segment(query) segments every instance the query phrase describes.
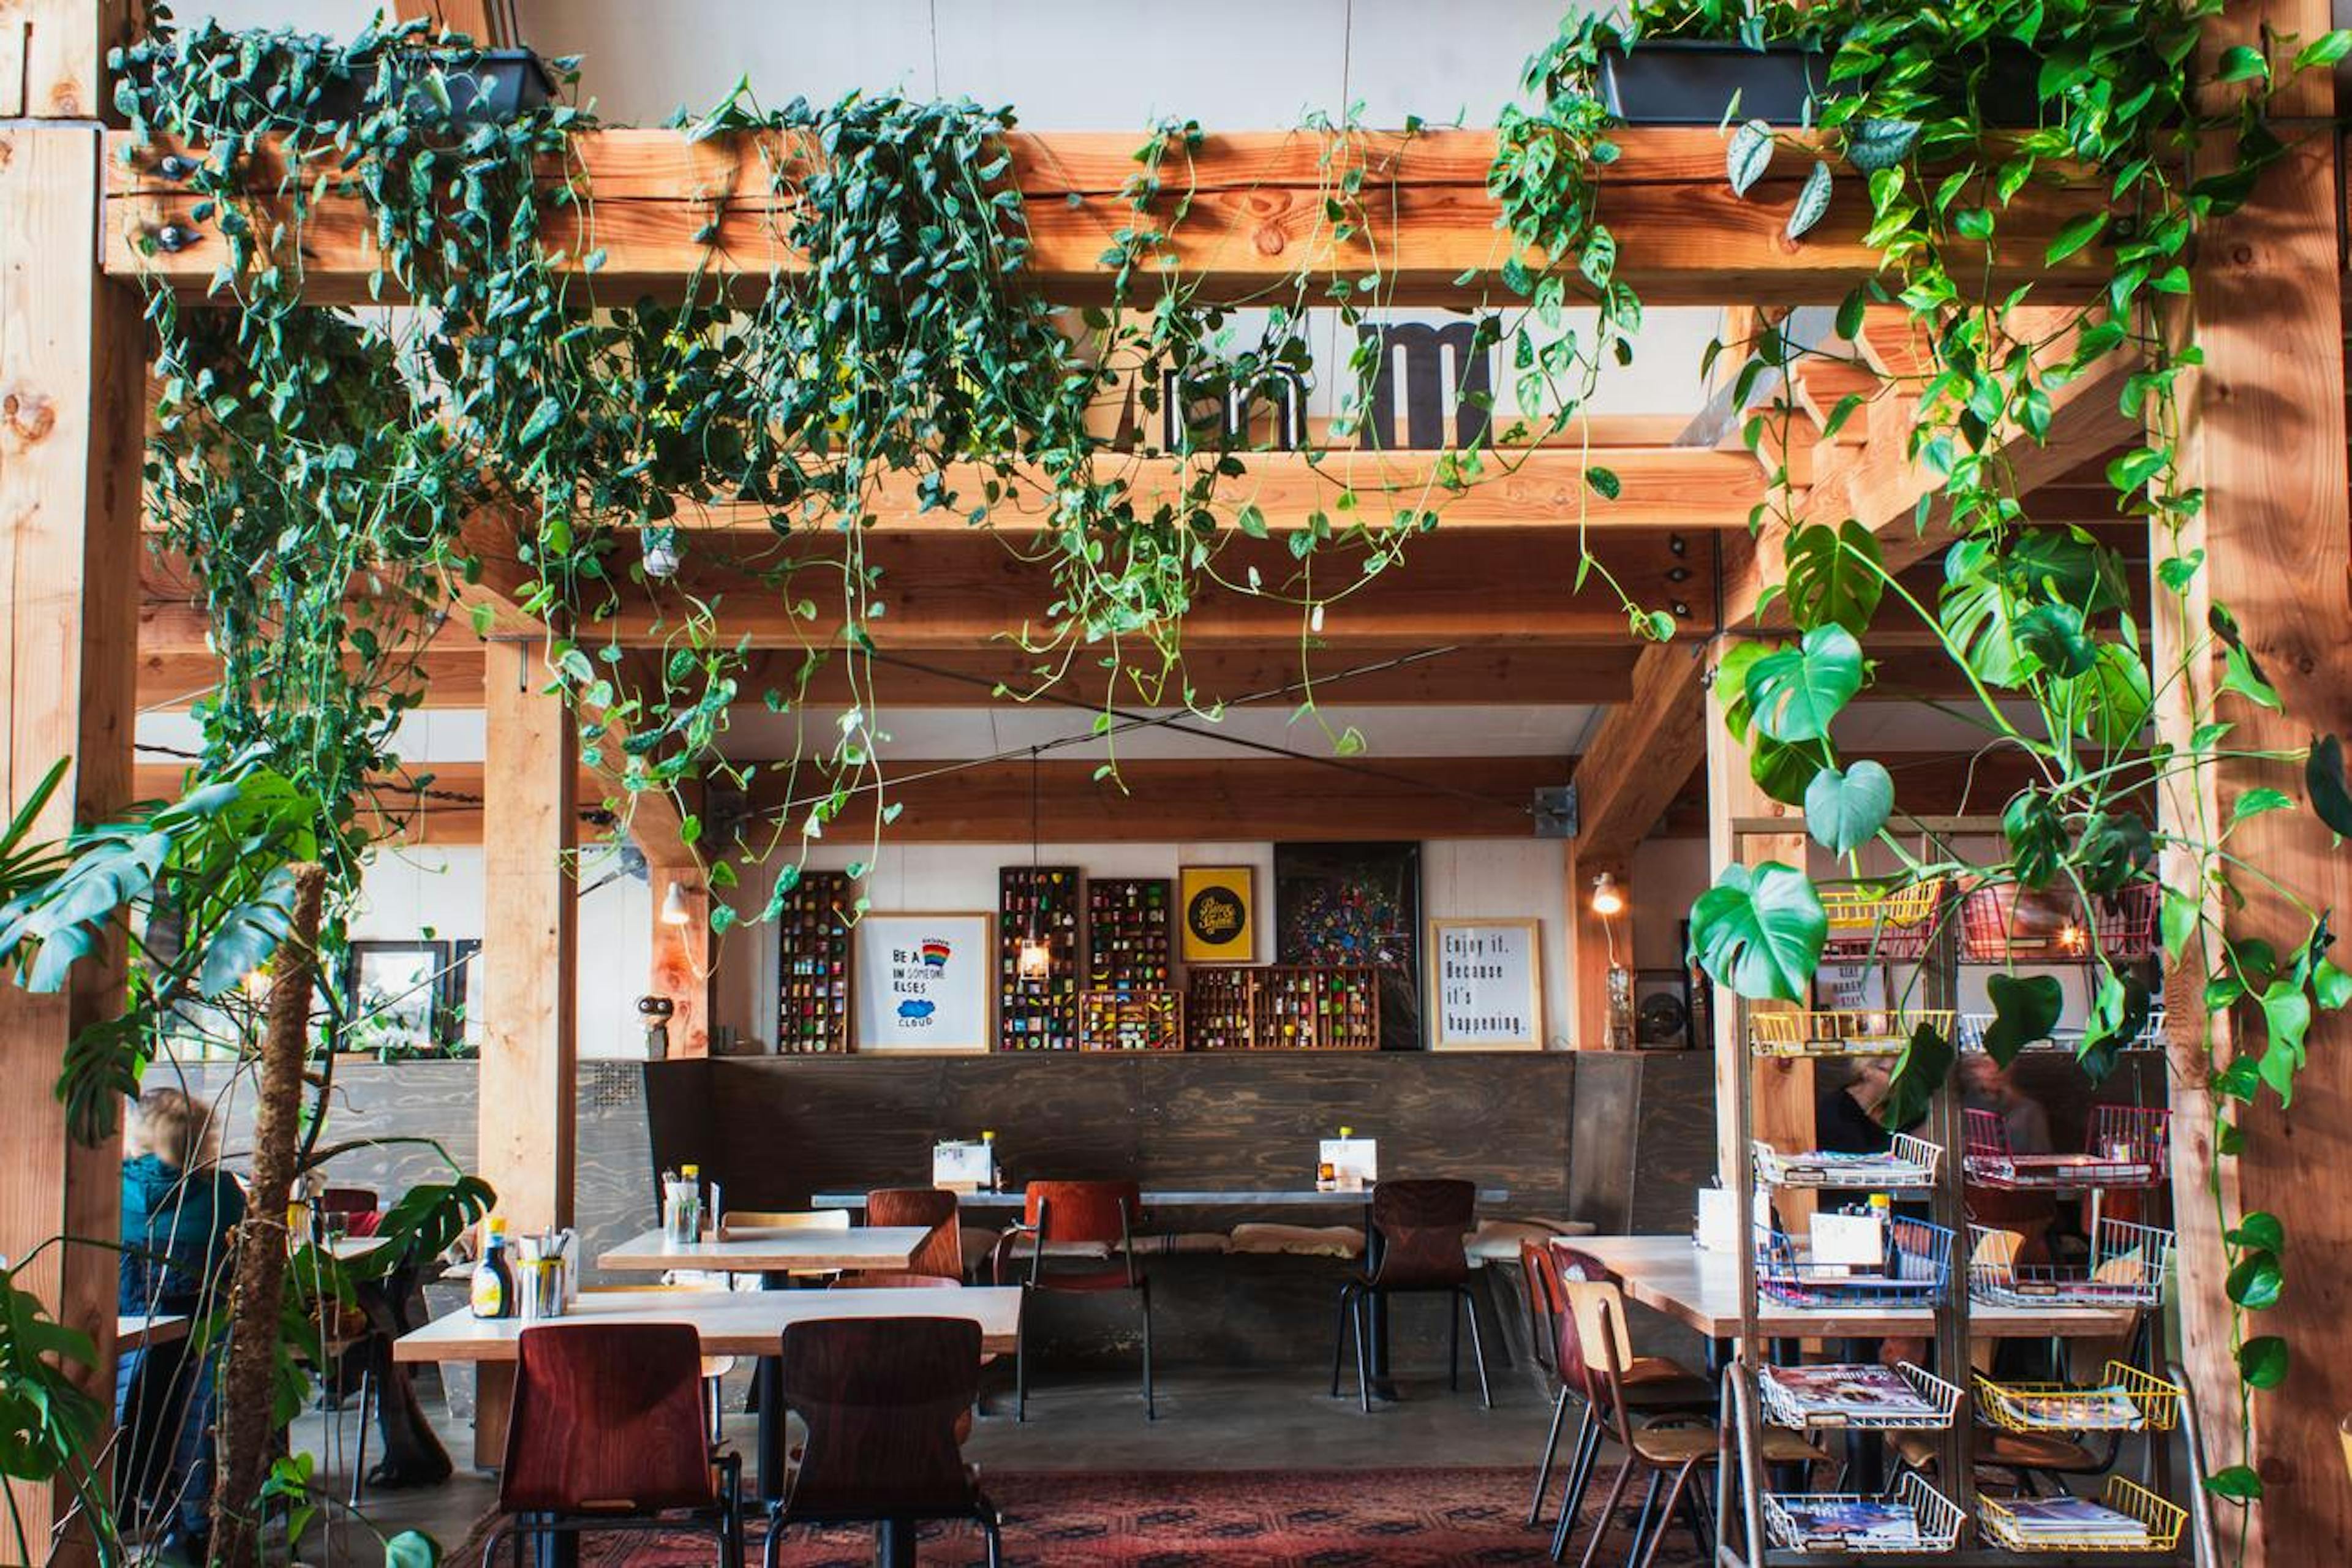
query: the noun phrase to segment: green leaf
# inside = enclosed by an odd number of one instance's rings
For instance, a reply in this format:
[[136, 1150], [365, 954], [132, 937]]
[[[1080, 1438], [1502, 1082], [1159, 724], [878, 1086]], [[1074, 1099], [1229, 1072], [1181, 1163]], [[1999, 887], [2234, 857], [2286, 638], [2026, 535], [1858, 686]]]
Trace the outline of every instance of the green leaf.
[[2267, 1251], [2255, 1251], [2244, 1256], [2230, 1272], [2225, 1281], [2225, 1292], [2229, 1300], [2249, 1310], [2263, 1310], [2273, 1306], [2282, 1295], [2284, 1284], [2283, 1269], [2276, 1256]]
[[2260, 50], [2245, 45], [2234, 45], [2223, 50], [2216, 66], [2214, 79], [2224, 83], [2250, 80], [2267, 77], [2269, 68], [2265, 58]]
[[1883, 552], [1875, 536], [1857, 521], [1850, 520], [1835, 530], [1823, 523], [1801, 528], [1787, 545], [1785, 590], [1792, 620], [1801, 631], [1834, 623], [1858, 637], [1866, 631], [1884, 594]]
[[1819, 962], [1828, 923], [1812, 883], [1802, 872], [1774, 861], [1757, 867], [1729, 865], [1693, 906], [1690, 941], [1693, 955], [1717, 983], [1748, 999], [1801, 1000]]
[[2246, 1340], [2238, 1350], [2237, 1362], [2242, 1381], [2249, 1386], [2259, 1389], [2273, 1389], [2284, 1382], [2289, 1369], [2291, 1357], [2287, 1342], [2282, 1336], [2263, 1335]]
[[2249, 1247], [2275, 1252], [2284, 1251], [2285, 1241], [2284, 1225], [2274, 1214], [2258, 1210], [2246, 1213], [2238, 1224], [2227, 1232], [2226, 1238], [2233, 1247]]
[[1877, 835], [1894, 807], [1895, 789], [1891, 776], [1881, 763], [1864, 758], [1843, 772], [1832, 766], [1818, 771], [1806, 789], [1804, 806], [1808, 831], [1815, 841], [1840, 857], [1853, 853]]
[[1864, 659], [1859, 643], [1843, 626], [1832, 624], [1807, 632], [1797, 647], [1782, 647], [1758, 659], [1747, 671], [1746, 690], [1754, 722], [1764, 734], [1784, 742], [1824, 739], [1834, 718], [1863, 688]]
[[1833, 176], [1827, 162], [1816, 161], [1801, 187], [1787, 221], [1786, 231], [1790, 239], [1799, 238], [1816, 226], [1828, 212], [1833, 194]]
[[1917, 141], [1922, 128], [1918, 122], [1903, 119], [1875, 118], [1864, 120], [1848, 133], [1845, 149], [1846, 161], [1855, 169], [1866, 174], [1894, 166], [1907, 155]]
[[383, 1550], [383, 1568], [439, 1568], [441, 1554], [436, 1543], [429, 1537], [418, 1531], [408, 1531], [386, 1539]]
[[1246, 503], [1239, 509], [1235, 517], [1236, 524], [1242, 532], [1249, 537], [1262, 539], [1268, 537], [1269, 530], [1262, 510], [1255, 503]]
[[2015, 635], [2019, 647], [2057, 675], [2069, 679], [2088, 672], [2098, 657], [2098, 645], [2086, 632], [2083, 613], [2070, 604], [2052, 603], [2031, 606], [2015, 619]]
[[2352, 1001], [2352, 974], [2334, 963], [2332, 960], [2322, 958], [2314, 966], [2311, 985], [2315, 1000], [2319, 1006], [2332, 1011], [2340, 1009]]
[[2062, 864], [2067, 847], [2067, 829], [2055, 802], [2039, 791], [2029, 789], [2012, 798], [2002, 811], [2003, 832], [2017, 880], [2024, 887], [2036, 889], [2048, 886]]
[[2006, 1068], [2024, 1047], [2050, 1037], [2063, 1012], [2063, 990], [2058, 979], [2049, 975], [2015, 976], [2000, 973], [1989, 977], [1987, 988], [1996, 1016], [1984, 1032], [1984, 1047], [1989, 1057]]
[[1775, 149], [1770, 126], [1761, 120], [1751, 120], [1740, 126], [1731, 138], [1727, 153], [1727, 176], [1734, 194], [1743, 196], [1769, 168]]
[[2339, 836], [2352, 836], [2352, 789], [2347, 789], [2342, 743], [2333, 733], [2314, 739], [2306, 759], [2305, 776], [2306, 788], [2314, 812], [2329, 829]]
[[2298, 71], [2317, 67], [2332, 66], [2352, 53], [2352, 30], [2336, 29], [2321, 36], [2304, 47], [2294, 58], [2294, 68]]
[[2194, 896], [2168, 887], [2162, 890], [2159, 918], [2160, 937], [2168, 959], [2177, 963], [2201, 920], [2201, 905]]
[[1927, 1112], [1933, 1094], [1948, 1080], [1958, 1054], [1951, 1041], [1930, 1025], [1921, 1023], [1916, 1026], [1908, 1043], [1893, 1066], [1887, 1094], [1881, 1111], [1885, 1124], [1891, 1127], [1911, 1126]]
[[2250, 1502], [2260, 1500], [2263, 1494], [2263, 1483], [2258, 1474], [2250, 1467], [2241, 1464], [2227, 1467], [2208, 1476], [2205, 1481], [2205, 1489], [2218, 1496], [2234, 1500]]
[[2276, 788], [2258, 787], [2245, 792], [2237, 797], [2231, 811], [2230, 822], [2232, 826], [2243, 820], [2278, 810], [2291, 808], [2294, 804], [2292, 797]]
[[2144, 730], [2153, 705], [2148, 673], [2138, 653], [2120, 642], [2100, 644], [2090, 669], [2068, 682], [2067, 698], [2074, 710], [2074, 730], [2086, 739], [2107, 749], [2125, 746], [2135, 741]]
[[2047, 248], [2044, 258], [2047, 263], [2053, 265], [2077, 253], [2092, 243], [2105, 230], [2109, 216], [2102, 210], [2080, 215], [2064, 225]]

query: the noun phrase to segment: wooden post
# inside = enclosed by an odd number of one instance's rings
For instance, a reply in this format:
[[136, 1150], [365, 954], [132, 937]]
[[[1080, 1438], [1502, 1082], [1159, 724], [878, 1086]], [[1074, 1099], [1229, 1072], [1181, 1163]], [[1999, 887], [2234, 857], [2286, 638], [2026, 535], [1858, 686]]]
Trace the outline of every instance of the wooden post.
[[[94, 123], [0, 128], [0, 794], [11, 814], [58, 758], [72, 757], [73, 769], [34, 830], [43, 839], [117, 813], [130, 796], [135, 670], [143, 341], [137, 291], [100, 279], [93, 250], [100, 206], [101, 138]], [[100, 1350], [94, 1389], [110, 1405], [120, 1191], [119, 1139], [86, 1147], [69, 1138], [63, 1108], [48, 1091], [74, 1034], [121, 1011], [121, 952], [79, 965], [66, 994], [37, 996], [0, 985], [0, 1072], [13, 1091], [0, 1098], [0, 1145], [9, 1164], [0, 1185], [0, 1254], [17, 1260], [60, 1235], [100, 1244], [49, 1248], [20, 1279], [66, 1322], [90, 1334]], [[91, 61], [69, 68], [43, 66], [32, 112], [80, 111]], [[68, 1494], [47, 1488], [16, 1487], [11, 1497], [32, 1542], [48, 1540]], [[52, 58], [7, 54], [24, 37], [25, 16], [0, 10], [0, 78]], [[36, 12], [68, 29], [79, 6], [50, 5]], [[58, 1561], [79, 1560], [87, 1542], [68, 1543]]]
[[[1578, 840], [1570, 838], [1564, 848], [1567, 884], [1563, 921], [1568, 982], [1568, 1009], [1564, 1024], [1572, 1049], [1588, 1050], [1613, 1048], [1609, 1034], [1608, 976], [1612, 963], [1633, 968], [1633, 916], [1627, 867], [1622, 859], [1600, 858], [1580, 854]], [[1592, 910], [1593, 881], [1604, 872], [1612, 877], [1628, 902], [1624, 911], [1606, 919]]]
[[125, 38], [129, 0], [0, 0], [0, 118], [92, 121], [107, 110], [103, 63], [107, 49]]
[[[2204, 362], [2188, 413], [2189, 483], [2204, 488], [2204, 511], [2190, 538], [2156, 541], [2158, 556], [2204, 550], [2207, 571], [2185, 617], [2158, 592], [2153, 647], [2163, 698], [2179, 699], [2181, 683], [2165, 679], [2189, 637], [2203, 638], [2209, 603], [2226, 605], [2285, 704], [2283, 714], [2225, 699], [2231, 759], [2166, 793], [2165, 817], [2209, 837], [2247, 790], [2267, 786], [2303, 795], [2300, 767], [2243, 760], [2271, 748], [2296, 753], [2316, 734], [2352, 732], [2352, 540], [2347, 534], [2344, 354], [2330, 72], [2296, 76], [2275, 100], [2294, 151], [2265, 176], [2252, 203], [2200, 235], [2191, 301]], [[2247, 1333], [2284, 1335], [2293, 1356], [2285, 1384], [2253, 1398], [2251, 1432], [2242, 1443], [2224, 1280], [2228, 1265], [2211, 1185], [2214, 1114], [2208, 1073], [2233, 1049], [2230, 1017], [2204, 1017], [2195, 950], [2168, 986], [2182, 1336], [2213, 1468], [2243, 1461], [2262, 1476], [2266, 1498], [2246, 1517], [2245, 1565], [2343, 1560], [2352, 1545], [2352, 1498], [2336, 1423], [2352, 1410], [2352, 1360], [2335, 1352], [2352, 1299], [2344, 1259], [2352, 1249], [2352, 1027], [2339, 1012], [2316, 1016], [2292, 1109], [2241, 1115], [2246, 1154], [2222, 1167], [2222, 1194], [2236, 1208], [2270, 1210], [2285, 1220], [2284, 1293], [2277, 1308], [2250, 1315]], [[2233, 827], [2232, 855], [2342, 920], [2352, 905], [2352, 869], [2322, 825], [2300, 809], [2260, 815]], [[2209, 55], [2269, 30], [2313, 38], [2330, 26], [2326, 0], [2262, 0], [2231, 5], [2207, 44]], [[2243, 908], [2213, 903], [2232, 938], [2300, 943], [2303, 923], [2254, 876], [2236, 876]], [[2221, 668], [2220, 646], [2189, 669], [2191, 687], [2210, 699]], [[2191, 721], [2185, 701], [2168, 700], [2160, 721], [2176, 738]], [[2178, 856], [2165, 883], [2189, 887]]]
[[[670, 1057], [703, 1057], [709, 1054], [710, 991], [713, 949], [709, 919], [711, 903], [704, 871], [695, 867], [674, 868], [652, 867], [653, 936], [649, 994], [668, 998], [674, 1008], [667, 1027]], [[665, 917], [673, 887], [687, 917], [683, 924], [672, 924]]]
[[479, 1073], [479, 1173], [496, 1188], [498, 1212], [516, 1232], [572, 1224], [574, 1145], [576, 909], [577, 743], [572, 712], [560, 696], [546, 691], [535, 646], [518, 643], [493, 648], [486, 691], [484, 818], [484, 1037]]

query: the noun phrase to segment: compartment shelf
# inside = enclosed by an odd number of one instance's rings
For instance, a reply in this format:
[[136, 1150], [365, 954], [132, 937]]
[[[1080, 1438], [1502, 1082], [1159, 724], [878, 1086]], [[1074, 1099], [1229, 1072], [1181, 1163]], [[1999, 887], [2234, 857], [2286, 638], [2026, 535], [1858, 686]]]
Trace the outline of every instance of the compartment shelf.
[[1791, 1307], [1888, 1309], [1933, 1306], [1943, 1300], [1949, 1284], [1953, 1232], [1930, 1222], [1899, 1217], [1890, 1225], [1896, 1254], [1892, 1271], [1858, 1272], [1849, 1265], [1816, 1264], [1801, 1257], [1793, 1237], [1778, 1230], [1758, 1232], [1755, 1270], [1758, 1290], [1778, 1302]]
[[1971, 1299], [1987, 1304], [2034, 1308], [2053, 1306], [2154, 1307], [2159, 1304], [2175, 1239], [2171, 1231], [2105, 1217], [2097, 1223], [2091, 1260], [2082, 1265], [2021, 1264], [2015, 1261], [2016, 1234], [1971, 1225], [1969, 1278]]
[[2165, 1184], [2169, 1173], [2168, 1134], [2170, 1113], [2164, 1109], [2105, 1104], [2094, 1107], [2083, 1154], [2040, 1154], [2013, 1152], [2005, 1123], [1996, 1112], [1972, 1109], [1964, 1111], [1963, 1171], [1969, 1184], [1996, 1190], [2056, 1192], [2147, 1188]]
[[1819, 1151], [1785, 1154], [1760, 1140], [1753, 1144], [1758, 1180], [1775, 1187], [1812, 1190], [1908, 1191], [1932, 1187], [1940, 1170], [1943, 1152], [1939, 1145], [1907, 1133], [1895, 1133], [1885, 1154], [1866, 1155]]
[[1763, 1500], [1767, 1530], [1776, 1544], [1792, 1551], [1853, 1556], [1947, 1552], [1956, 1549], [1965, 1519], [1962, 1510], [1915, 1471], [1905, 1474], [1892, 1491], [1880, 1498], [1856, 1494], [1767, 1494]]

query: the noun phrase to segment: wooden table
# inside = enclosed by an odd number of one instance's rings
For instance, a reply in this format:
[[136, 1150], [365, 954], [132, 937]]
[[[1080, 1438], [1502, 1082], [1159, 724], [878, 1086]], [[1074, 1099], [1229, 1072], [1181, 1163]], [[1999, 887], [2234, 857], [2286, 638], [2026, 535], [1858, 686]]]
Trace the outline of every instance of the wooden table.
[[191, 1331], [191, 1320], [184, 1315], [164, 1314], [118, 1314], [116, 1348], [118, 1352], [143, 1349], [186, 1339]]
[[659, 1230], [650, 1230], [604, 1252], [598, 1260], [600, 1267], [615, 1271], [656, 1272], [678, 1269], [764, 1275], [796, 1270], [905, 1270], [930, 1233], [922, 1226], [880, 1226], [840, 1230], [789, 1229], [730, 1231], [723, 1240], [702, 1240], [690, 1245], [668, 1245]]
[[[1564, 1245], [1600, 1261], [1619, 1276], [1627, 1297], [1675, 1318], [1713, 1341], [1736, 1340], [1741, 1324], [1737, 1258], [1727, 1252], [1699, 1250], [1687, 1235], [1570, 1237]], [[1926, 1307], [1889, 1309], [1802, 1309], [1759, 1299], [1759, 1328], [1767, 1338], [1927, 1338], [1934, 1333], [1934, 1310]], [[2134, 1309], [2067, 1306], [2033, 1308], [1971, 1303], [1968, 1313], [1970, 1334], [1986, 1338], [2122, 1337], [2132, 1331], [2139, 1313]], [[1964, 1288], [1964, 1278], [1956, 1276], [1954, 1288]]]
[[[1366, 1205], [1369, 1190], [1330, 1191], [1313, 1189], [1142, 1189], [1139, 1199], [1144, 1209], [1190, 1207], [1318, 1207], [1350, 1210]], [[1024, 1206], [1024, 1191], [958, 1193], [960, 1208], [1021, 1211]], [[867, 1198], [862, 1190], [815, 1193], [810, 1201], [817, 1208], [863, 1209]], [[1511, 1197], [1508, 1188], [1481, 1188], [1477, 1196], [1482, 1203], [1505, 1203]]]

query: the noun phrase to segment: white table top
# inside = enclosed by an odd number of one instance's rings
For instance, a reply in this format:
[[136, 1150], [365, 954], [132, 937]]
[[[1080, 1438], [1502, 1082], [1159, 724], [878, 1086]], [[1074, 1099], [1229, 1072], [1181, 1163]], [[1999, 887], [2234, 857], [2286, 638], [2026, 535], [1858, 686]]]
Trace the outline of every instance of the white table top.
[[[1139, 1196], [1144, 1208], [1202, 1207], [1269, 1207], [1305, 1206], [1360, 1208], [1369, 1200], [1369, 1191], [1326, 1191], [1312, 1189], [1143, 1189]], [[960, 1207], [971, 1209], [1021, 1209], [1025, 1202], [1023, 1190], [958, 1194]], [[862, 1209], [867, 1201], [865, 1192], [834, 1191], [814, 1194], [811, 1201], [815, 1207]], [[1507, 1188], [1481, 1188], [1477, 1196], [1482, 1203], [1507, 1203], [1511, 1195]]]
[[139, 1349], [186, 1339], [193, 1326], [186, 1316], [169, 1314], [117, 1314], [117, 1351]]
[[[1598, 1260], [1620, 1277], [1625, 1293], [1634, 1300], [1672, 1316], [1713, 1339], [1737, 1338], [1740, 1326], [1738, 1258], [1729, 1252], [1699, 1250], [1688, 1235], [1563, 1237], [1563, 1245]], [[1907, 1337], [1933, 1332], [1934, 1312], [1927, 1307], [1801, 1309], [1762, 1299], [1758, 1305], [1759, 1331], [1770, 1337]], [[2031, 1309], [1971, 1302], [1968, 1317], [1971, 1335], [1989, 1338], [2119, 1337], [2129, 1332], [2137, 1315], [2130, 1309], [2053, 1306]], [[1955, 1269], [1954, 1288], [1965, 1289], [1965, 1270]]]
[[683, 1322], [696, 1329], [706, 1355], [774, 1355], [785, 1327], [796, 1322], [838, 1319], [965, 1317], [981, 1324], [983, 1352], [1006, 1353], [1015, 1350], [1023, 1292], [1018, 1287], [896, 1288], [753, 1291], [632, 1289], [584, 1292], [565, 1318], [543, 1322], [477, 1319], [462, 1308], [404, 1336], [394, 1344], [394, 1360], [404, 1362], [509, 1362], [517, 1358], [516, 1340], [527, 1329], [587, 1321], [643, 1323]]
[[660, 1272], [674, 1269], [749, 1273], [795, 1270], [884, 1270], [906, 1268], [930, 1232], [919, 1226], [832, 1229], [729, 1230], [725, 1240], [702, 1240], [688, 1246], [668, 1245], [659, 1230], [647, 1231], [604, 1253], [598, 1260], [600, 1267], [614, 1270]]

